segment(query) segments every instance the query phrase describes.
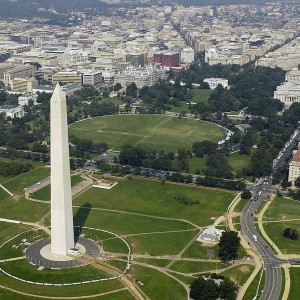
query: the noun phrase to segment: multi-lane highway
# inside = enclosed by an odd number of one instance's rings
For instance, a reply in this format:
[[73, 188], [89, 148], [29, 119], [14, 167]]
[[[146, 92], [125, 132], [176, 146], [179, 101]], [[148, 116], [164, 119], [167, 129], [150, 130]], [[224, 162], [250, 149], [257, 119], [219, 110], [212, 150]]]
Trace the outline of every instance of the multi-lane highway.
[[[256, 211], [262, 203], [266, 195], [263, 191], [255, 191], [253, 196], [245, 206], [241, 213], [241, 233], [244, 239], [248, 242], [249, 246], [255, 250], [263, 260], [265, 272], [265, 285], [260, 300], [277, 300], [280, 294], [282, 281], [281, 269], [281, 265], [282, 261], [276, 257], [274, 252], [267, 244], [259, 234], [256, 229], [254, 223], [254, 216]], [[263, 189], [264, 187], [260, 185], [259, 189]]]
[[[262, 184], [258, 185], [247, 186], [253, 193], [252, 197], [242, 210], [240, 219], [242, 236], [248, 243], [248, 245], [256, 251], [263, 261], [265, 273], [265, 282], [262, 294], [256, 296], [263, 300], [275, 300], [279, 299], [282, 283], [282, 277], [281, 264], [286, 262], [299, 263], [297, 260], [287, 261], [278, 258], [274, 252], [259, 234], [256, 229], [254, 223], [254, 217], [255, 213], [266, 198], [267, 193], [268, 194], [274, 193], [274, 188], [272, 185], [272, 173], [271, 176], [264, 178]], [[296, 128], [296, 130], [284, 147], [273, 162], [273, 172], [284, 164], [288, 159], [295, 145], [299, 141], [300, 135], [300, 130]]]

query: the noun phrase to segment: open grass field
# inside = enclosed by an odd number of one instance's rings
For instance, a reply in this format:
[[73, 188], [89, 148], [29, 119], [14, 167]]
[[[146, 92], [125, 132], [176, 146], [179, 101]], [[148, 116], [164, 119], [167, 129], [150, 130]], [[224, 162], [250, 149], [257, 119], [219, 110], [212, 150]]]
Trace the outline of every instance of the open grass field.
[[166, 267], [171, 261], [166, 259], [162, 259], [146, 258], [135, 258], [135, 261], [143, 263], [145, 263], [155, 266], [162, 267]]
[[185, 261], [176, 261], [171, 267], [170, 269], [178, 272], [187, 273], [199, 273], [204, 272], [213, 271], [217, 269], [222, 269], [228, 266], [228, 264], [225, 264], [217, 262], [205, 262]]
[[[31, 198], [32, 197], [34, 199], [42, 200], [46, 201], [50, 201], [51, 193], [51, 184], [50, 184], [46, 186], [32, 194]], [[79, 175], [73, 175], [75, 176], [71, 176], [71, 185], [74, 186], [78, 184], [82, 181], [85, 180]]]
[[119, 150], [125, 144], [129, 144], [150, 150], [160, 150], [176, 152], [180, 148], [191, 150], [193, 142], [197, 141], [210, 140], [216, 142], [223, 138], [224, 134], [220, 127], [213, 124], [192, 119], [181, 119], [160, 115], [114, 115], [89, 119], [74, 123], [69, 128], [69, 132], [80, 138], [84, 138], [89, 139], [95, 142], [104, 142], [108, 143], [109, 147], [115, 150]]
[[164, 300], [182, 300], [188, 298], [184, 287], [179, 284], [173, 279], [166, 275], [156, 270], [136, 265], [134, 265], [131, 272], [136, 279], [141, 281], [145, 285], [140, 287], [151, 299]]
[[5, 218], [10, 219], [29, 222], [36, 222], [48, 212], [50, 208], [48, 204], [38, 203], [29, 201], [24, 198], [20, 198], [19, 200], [9, 199], [4, 200], [0, 202], [0, 216]]
[[[286, 198], [276, 197], [271, 204], [267, 210], [264, 215], [263, 221], [266, 223], [262, 223], [267, 234], [271, 239], [283, 253], [291, 254], [296, 253], [300, 253], [300, 240], [292, 240], [288, 238], [283, 237], [282, 232], [283, 234], [284, 229], [288, 227], [295, 229], [300, 233], [300, 202], [291, 200]], [[267, 221], [277, 221], [275, 222], [266, 222]]]
[[288, 300], [297, 300], [299, 299], [300, 291], [300, 286], [299, 282], [300, 274], [300, 268], [291, 268], [290, 270], [291, 282], [291, 286], [289, 295]]
[[48, 176], [50, 176], [50, 168], [48, 167], [39, 167], [37, 168], [32, 170], [28, 172], [13, 178], [2, 183], [4, 187], [5, 187], [10, 191], [13, 193], [22, 194], [23, 194], [24, 190], [24, 188], [26, 188], [38, 182]]
[[289, 254], [300, 254], [300, 240], [293, 240], [289, 238], [285, 238], [282, 234], [285, 228], [289, 227], [295, 229], [299, 232], [300, 232], [300, 220], [296, 221], [282, 222], [276, 222], [264, 223], [263, 226], [267, 234], [270, 238], [277, 246], [282, 252], [282, 253]]
[[220, 274], [228, 278], [233, 281], [240, 286], [244, 285], [247, 280], [253, 271], [255, 267], [252, 265], [239, 265], [223, 272]]
[[45, 268], [41, 271], [37, 270], [39, 267], [29, 264], [27, 260], [23, 259], [24, 260], [13, 261], [2, 263], [0, 263], [1, 268], [7, 272], [11, 274], [20, 278], [26, 278], [26, 279], [34, 282], [59, 283], [69, 283], [90, 280], [103, 278], [107, 278], [109, 276], [100, 270], [97, 269], [90, 266], [85, 266], [78, 268], [73, 268], [62, 270], [56, 270]]
[[193, 98], [192, 98], [191, 102], [195, 102], [198, 103], [200, 102], [207, 103], [210, 96], [212, 92], [211, 90], [207, 89], [208, 90], [200, 89], [192, 89]]
[[299, 218], [300, 220], [300, 201], [296, 201], [285, 198], [280, 197], [276, 197], [272, 202], [271, 204], [265, 213], [263, 219], [264, 221], [269, 220], [282, 220], [295, 219]]
[[[1, 271], [0, 276], [0, 280], [1, 284], [15, 290], [35, 295], [44, 295], [52, 297], [57, 297], [58, 295], [61, 297], [70, 297], [70, 295], [74, 295], [77, 297], [88, 295], [95, 295], [100, 294], [114, 290], [123, 288], [124, 287], [119, 281], [115, 280], [108, 281], [96, 283], [86, 284], [74, 286], [54, 287], [56, 286], [39, 286], [38, 287], [19, 281], [17, 281], [5, 275]], [[121, 299], [117, 297], [113, 298], [109, 298], [106, 296], [98, 299]], [[16, 297], [10, 299], [18, 299], [16, 295]], [[0, 293], [3, 291], [1, 288]], [[30, 299], [34, 299], [32, 296]], [[132, 299], [131, 297], [127, 299]]]
[[213, 257], [213, 259], [217, 259], [217, 250], [218, 246], [217, 244], [211, 247], [206, 247], [202, 245], [204, 244], [197, 241], [193, 242], [190, 247], [183, 253], [183, 257], [188, 258], [195, 258], [204, 259], [208, 259], [207, 252], [208, 249], [216, 251], [215, 252], [215, 257]]
[[242, 155], [238, 153], [240, 152], [236, 152], [231, 154], [227, 157], [228, 164], [231, 169], [234, 173], [237, 173], [238, 171], [242, 171], [243, 168], [247, 168], [250, 163], [251, 159], [251, 155]]
[[6, 199], [6, 198], [11, 197], [6, 191], [1, 188], [0, 189], [0, 201]]
[[[218, 217], [224, 214], [228, 206], [234, 197], [234, 193], [216, 190], [204, 189], [192, 186], [180, 185], [168, 183], [162, 184], [158, 182], [140, 179], [130, 179], [132, 180], [120, 181], [113, 189], [108, 190], [92, 188], [74, 199], [74, 204], [80, 206], [88, 202], [93, 208], [100, 207], [98, 208], [114, 209], [131, 212], [164, 217], [183, 219], [190, 221], [200, 226], [204, 226], [213, 223], [212, 217]], [[190, 198], [201, 201], [199, 205], [186, 205], [179, 202], [174, 198], [179, 195], [184, 195]]]

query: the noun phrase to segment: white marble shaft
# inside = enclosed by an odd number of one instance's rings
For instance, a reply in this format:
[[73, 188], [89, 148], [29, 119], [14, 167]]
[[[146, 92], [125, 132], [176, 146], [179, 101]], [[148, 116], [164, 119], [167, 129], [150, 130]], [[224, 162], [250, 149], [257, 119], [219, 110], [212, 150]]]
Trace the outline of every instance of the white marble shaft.
[[51, 253], [65, 255], [68, 253], [69, 249], [74, 247], [74, 239], [73, 220], [71, 187], [70, 174], [69, 151], [67, 116], [66, 97], [59, 84], [57, 84], [50, 101], [50, 133], [51, 161]]

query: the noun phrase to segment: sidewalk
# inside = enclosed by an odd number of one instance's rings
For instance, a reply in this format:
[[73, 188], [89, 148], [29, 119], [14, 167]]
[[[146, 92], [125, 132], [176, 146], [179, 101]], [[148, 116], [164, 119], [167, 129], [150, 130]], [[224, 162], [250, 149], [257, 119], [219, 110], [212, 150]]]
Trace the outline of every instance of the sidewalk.
[[[237, 300], [242, 300], [248, 288], [258, 273], [261, 269], [263, 265], [260, 258], [253, 249], [249, 248], [248, 244], [247, 243], [242, 236], [240, 232], [238, 232], [241, 239], [241, 243], [242, 247], [246, 250], [247, 254], [251, 255], [254, 258], [255, 262], [255, 268], [254, 270], [246, 282], [239, 290]], [[227, 217], [228, 221], [228, 225], [230, 229], [230, 230], [235, 231], [234, 224], [233, 226], [232, 218], [234, 215], [234, 210], [236, 206], [239, 202], [241, 197], [237, 197], [235, 202], [233, 203], [228, 211]]]

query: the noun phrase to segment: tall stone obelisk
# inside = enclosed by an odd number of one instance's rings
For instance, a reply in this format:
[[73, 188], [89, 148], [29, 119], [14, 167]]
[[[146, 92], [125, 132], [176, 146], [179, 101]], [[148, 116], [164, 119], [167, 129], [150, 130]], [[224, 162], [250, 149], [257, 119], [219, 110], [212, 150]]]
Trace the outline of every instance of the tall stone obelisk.
[[59, 84], [57, 84], [50, 101], [50, 136], [51, 158], [51, 253], [65, 255], [68, 253], [69, 249], [74, 247], [74, 239], [73, 220], [71, 187], [70, 174], [69, 151], [67, 116], [66, 97]]

